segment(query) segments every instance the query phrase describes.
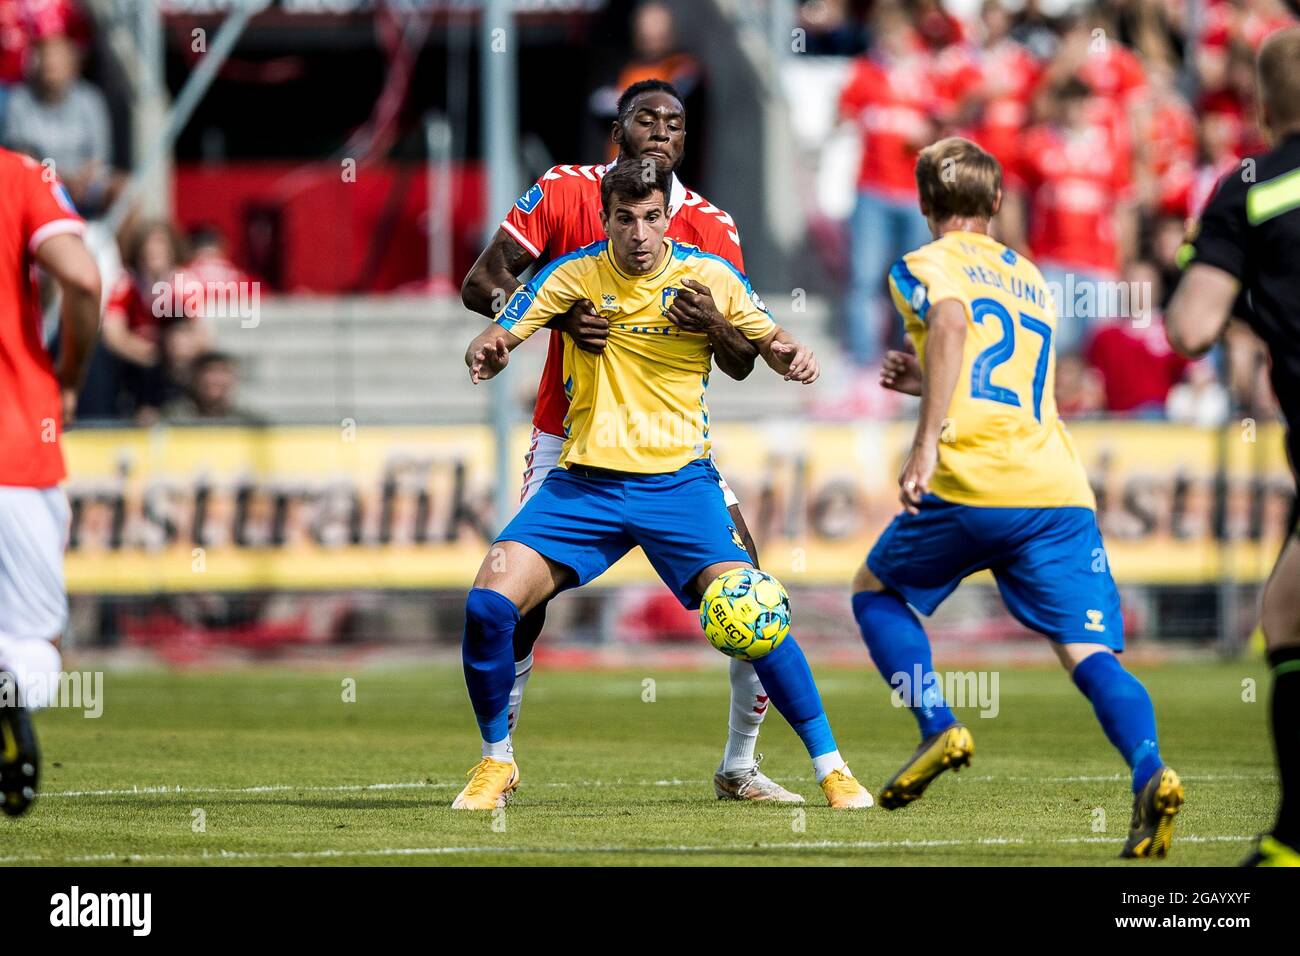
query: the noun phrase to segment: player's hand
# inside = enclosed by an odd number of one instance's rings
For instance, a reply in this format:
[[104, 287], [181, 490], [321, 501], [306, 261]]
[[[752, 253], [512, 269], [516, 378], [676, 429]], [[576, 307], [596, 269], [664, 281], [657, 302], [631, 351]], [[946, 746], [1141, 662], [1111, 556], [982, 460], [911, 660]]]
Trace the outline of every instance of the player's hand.
[[908, 395], [918, 396], [922, 395], [922, 371], [917, 357], [913, 353], [891, 350], [886, 353], [880, 372], [880, 383], [883, 387]]
[[704, 333], [712, 326], [725, 320], [718, 309], [709, 289], [695, 280], [685, 279], [683, 283], [684, 288], [679, 288], [672, 305], [667, 311], [667, 317], [678, 327], [685, 331]]
[[783, 378], [788, 381], [796, 381], [806, 385], [811, 384], [819, 378], [820, 372], [819, 364], [812, 349], [801, 343], [788, 343], [773, 340], [771, 347], [773, 355], [788, 367]]
[[65, 429], [75, 421], [78, 402], [78, 395], [76, 390], [72, 388], [63, 388], [61, 391], [62, 413], [62, 427]]
[[599, 354], [604, 351], [609, 333], [609, 321], [599, 314], [591, 300], [583, 298], [574, 303], [567, 312], [551, 320], [550, 326], [559, 330], [570, 336], [577, 347], [585, 351]]
[[505, 368], [508, 364], [509, 358], [509, 349], [504, 340], [498, 340], [494, 343], [488, 343], [478, 349], [472, 356], [470, 367], [471, 382], [475, 384], [492, 378]]
[[918, 513], [922, 497], [929, 492], [929, 482], [937, 465], [938, 450], [936, 445], [928, 443], [920, 446], [914, 445], [904, 465], [899, 477], [900, 499], [906, 510], [913, 515]]

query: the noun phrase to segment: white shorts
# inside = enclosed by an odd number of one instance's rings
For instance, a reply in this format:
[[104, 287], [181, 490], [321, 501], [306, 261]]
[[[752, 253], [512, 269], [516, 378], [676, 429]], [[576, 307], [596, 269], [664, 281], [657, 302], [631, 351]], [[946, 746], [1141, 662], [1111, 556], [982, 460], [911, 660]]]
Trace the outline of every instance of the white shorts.
[[62, 635], [67, 626], [68, 608], [63, 563], [70, 523], [70, 507], [62, 487], [38, 488], [0, 486], [0, 636], [23, 640], [30, 639], [54, 640]]
[[[564, 442], [564, 438], [541, 432], [534, 426], [531, 437], [530, 448], [526, 456], [520, 499], [521, 507], [535, 493], [552, 469], [556, 468]], [[729, 508], [739, 505], [738, 499], [725, 480], [719, 474], [719, 484], [723, 493], [725, 505]]]

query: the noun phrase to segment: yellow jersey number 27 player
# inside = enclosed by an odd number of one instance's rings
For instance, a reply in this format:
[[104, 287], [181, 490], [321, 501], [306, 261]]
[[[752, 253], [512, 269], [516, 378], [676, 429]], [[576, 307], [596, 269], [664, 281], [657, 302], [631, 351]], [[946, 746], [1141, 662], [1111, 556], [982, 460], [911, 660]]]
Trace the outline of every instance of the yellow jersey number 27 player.
[[[509, 695], [515, 676], [511, 637], [519, 617], [560, 590], [589, 583], [637, 545], [684, 607], [694, 609], [711, 583], [729, 570], [753, 566], [729, 514], [710, 455], [710, 428], [705, 393], [712, 358], [707, 334], [680, 329], [668, 314], [677, 291], [689, 278], [709, 289], [722, 315], [754, 343], [769, 366], [789, 380], [811, 383], [819, 375], [815, 357], [775, 324], [743, 276], [724, 260], [667, 238], [669, 178], [658, 166], [619, 163], [601, 181], [602, 222], [609, 238], [558, 258], [512, 295], [494, 322], [471, 343], [465, 356], [473, 382], [491, 377], [505, 367], [511, 350], [581, 299], [608, 311], [611, 331], [601, 353], [583, 352], [566, 336], [563, 359], [564, 386], [570, 400], [559, 462], [498, 538], [482, 564], [467, 599], [463, 657], [467, 688], [482, 737], [482, 757], [452, 807], [489, 810], [503, 805], [520, 781], [508, 726]], [[772, 703], [803, 740], [826, 798], [833, 807], [866, 807], [873, 801], [841, 759], [808, 664], [791, 636], [753, 662]]]
[[920, 420], [899, 480], [904, 509], [882, 533], [853, 582], [853, 610], [870, 655], [886, 680], [901, 690], [920, 727], [921, 746], [882, 790], [881, 805], [892, 810], [918, 798], [938, 773], [970, 763], [973, 736], [947, 707], [932, 667], [929, 641], [912, 607], [929, 616], [970, 573], [991, 569], [1007, 608], [1021, 623], [1047, 637], [1061, 662], [1091, 704], [1107, 737], [1130, 766], [1135, 809], [1123, 856], [1163, 856], [1169, 851], [1173, 819], [1184, 799], [1180, 779], [1160, 758], [1153, 707], [1145, 687], [1118, 662], [1124, 638], [1120, 604], [1096, 520], [1094, 494], [1054, 403], [1054, 345], [1057, 317], [1049, 289], [1036, 265], [987, 234], [1001, 201], [1001, 169], [996, 159], [966, 139], [946, 138], [922, 150], [915, 165], [921, 206], [935, 240], [902, 258], [889, 272], [892, 296], [916, 350], [916, 358], [892, 352], [882, 369], [882, 385], [921, 396]]

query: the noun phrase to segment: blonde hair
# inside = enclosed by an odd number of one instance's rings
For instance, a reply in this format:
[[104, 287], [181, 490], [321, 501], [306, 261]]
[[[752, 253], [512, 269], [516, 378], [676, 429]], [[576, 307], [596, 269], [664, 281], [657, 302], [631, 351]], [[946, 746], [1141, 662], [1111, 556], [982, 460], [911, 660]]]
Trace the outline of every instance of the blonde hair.
[[1276, 32], [1266, 39], [1260, 50], [1258, 58], [1258, 74], [1261, 98], [1267, 108], [1269, 124], [1279, 131], [1300, 121], [1300, 27], [1293, 26]]
[[961, 137], [947, 137], [919, 151], [915, 171], [922, 211], [939, 222], [954, 217], [973, 217], [991, 219], [995, 213], [1002, 180], [1002, 171], [997, 159], [974, 143]]

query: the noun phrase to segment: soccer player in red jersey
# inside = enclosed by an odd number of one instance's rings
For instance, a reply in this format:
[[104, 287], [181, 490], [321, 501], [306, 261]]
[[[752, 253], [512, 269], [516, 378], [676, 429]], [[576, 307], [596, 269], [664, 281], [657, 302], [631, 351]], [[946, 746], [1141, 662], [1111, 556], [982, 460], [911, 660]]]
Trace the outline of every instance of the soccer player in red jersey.
[[[35, 795], [39, 772], [39, 755], [29, 713], [47, 704], [62, 664], [58, 643], [66, 624], [68, 609], [61, 562], [71, 513], [60, 483], [66, 474], [59, 435], [72, 416], [97, 331], [100, 305], [99, 271], [80, 237], [85, 226], [60, 182], [34, 159], [0, 148], [0, 396], [0, 577], [0, 801], [6, 815], [23, 814]], [[34, 275], [34, 265], [53, 278], [62, 292], [60, 350], [56, 368], [42, 342], [42, 318]]]
[[[600, 185], [606, 166], [554, 166], [518, 200], [464, 280], [461, 298], [467, 307], [491, 319], [519, 284], [519, 276], [537, 260], [550, 260], [602, 238]], [[548, 355], [538, 391], [530, 450], [526, 458], [521, 502], [529, 499], [556, 465], [563, 442], [568, 403], [562, 378], [563, 334], [571, 336], [578, 347], [595, 353], [603, 350], [609, 327], [592, 302], [582, 301], [552, 327]], [[611, 138], [619, 149], [618, 162], [651, 162], [671, 172], [680, 165], [685, 146], [686, 118], [681, 96], [666, 81], [647, 80], [629, 86], [620, 98]], [[713, 784], [719, 798], [796, 802], [803, 800], [759, 772], [753, 748], [769, 701], [751, 664], [733, 659], [730, 666], [731, 702], [727, 744]], [[744, 266], [737, 228], [731, 216], [682, 184], [672, 175], [667, 236], [725, 258], [743, 273]], [[707, 333], [719, 368], [735, 379], [743, 378], [752, 370], [757, 351], [719, 312], [707, 288], [691, 282], [691, 289], [680, 291], [670, 314], [681, 327]], [[509, 727], [513, 733], [532, 666], [532, 649], [545, 621], [545, 603], [521, 618], [514, 633], [516, 680], [510, 699]], [[723, 481], [723, 492], [733, 521], [757, 567], [757, 553], [735, 497]]]

